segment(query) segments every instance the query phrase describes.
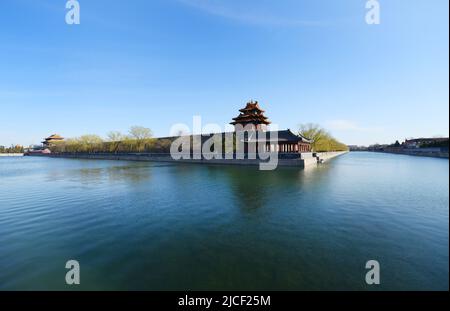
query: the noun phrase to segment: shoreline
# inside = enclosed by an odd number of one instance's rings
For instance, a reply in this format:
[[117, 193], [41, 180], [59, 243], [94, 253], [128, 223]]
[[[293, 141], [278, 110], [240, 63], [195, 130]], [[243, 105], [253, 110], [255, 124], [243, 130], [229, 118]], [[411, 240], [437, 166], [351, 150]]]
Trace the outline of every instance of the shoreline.
[[0, 157], [19, 157], [24, 156], [24, 153], [0, 153]]
[[[404, 155], [415, 156], [424, 157], [428, 157], [445, 159], [449, 159], [449, 154], [448, 152], [436, 151], [419, 151], [412, 149], [408, 150], [390, 151], [369, 151], [367, 152], [382, 153], [393, 154]], [[354, 151], [352, 152], [356, 152], [358, 151]]]
[[[144, 161], [151, 162], [191, 163], [194, 164], [210, 164], [233, 165], [241, 165], [250, 166], [259, 165], [268, 161], [257, 159], [213, 159], [209, 160], [205, 159], [184, 159], [176, 160], [171, 157], [170, 154], [154, 154], [142, 153], [114, 154], [84, 153], [68, 154], [55, 154], [30, 154], [26, 156], [34, 156], [56, 158], [87, 159], [100, 160]], [[278, 166], [287, 166], [303, 168], [322, 163], [341, 155], [348, 153], [348, 151], [341, 151], [337, 152], [311, 153], [287, 154], [279, 154], [278, 162]]]

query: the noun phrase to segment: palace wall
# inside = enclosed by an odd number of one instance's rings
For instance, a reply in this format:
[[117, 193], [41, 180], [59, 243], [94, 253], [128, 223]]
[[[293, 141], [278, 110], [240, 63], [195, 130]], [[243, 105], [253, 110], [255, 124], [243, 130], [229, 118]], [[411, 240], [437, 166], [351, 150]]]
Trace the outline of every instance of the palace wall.
[[[109, 160], [141, 161], [160, 162], [188, 163], [203, 164], [228, 165], [258, 165], [264, 161], [257, 159], [214, 159], [210, 160], [202, 159], [185, 159], [175, 160], [168, 154], [147, 154], [149, 153], [121, 154], [95, 153], [54, 153], [52, 154], [32, 154], [29, 156], [44, 156], [54, 158], [94, 159]], [[328, 160], [346, 152], [330, 152], [325, 154], [301, 153], [294, 157], [295, 154], [279, 154], [278, 165], [283, 166], [299, 167], [301, 168], [316, 165], [322, 160]]]

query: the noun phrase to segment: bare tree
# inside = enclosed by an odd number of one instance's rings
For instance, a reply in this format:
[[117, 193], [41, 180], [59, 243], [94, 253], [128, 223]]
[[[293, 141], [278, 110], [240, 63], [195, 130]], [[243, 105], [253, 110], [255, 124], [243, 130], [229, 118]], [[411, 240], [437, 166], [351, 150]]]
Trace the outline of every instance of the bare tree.
[[130, 128], [129, 132], [131, 136], [135, 139], [139, 141], [146, 139], [148, 139], [152, 137], [152, 131], [148, 128], [147, 128], [140, 126], [134, 126]]
[[137, 151], [139, 152], [143, 151], [146, 142], [152, 138], [152, 131], [148, 128], [147, 128], [140, 126], [134, 126], [130, 128], [129, 132], [131, 136], [131, 138], [135, 140]]
[[117, 131], [111, 131], [107, 133], [108, 141], [113, 142], [118, 142], [124, 139], [126, 137], [121, 132]]

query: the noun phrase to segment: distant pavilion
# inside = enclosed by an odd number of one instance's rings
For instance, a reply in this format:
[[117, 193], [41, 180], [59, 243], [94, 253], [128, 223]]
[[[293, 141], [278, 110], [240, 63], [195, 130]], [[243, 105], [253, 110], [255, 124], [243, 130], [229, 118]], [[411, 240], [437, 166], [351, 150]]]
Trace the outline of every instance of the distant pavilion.
[[233, 122], [229, 123], [235, 126], [238, 125], [246, 126], [250, 125], [254, 126], [254, 130], [265, 130], [270, 123], [271, 123], [268, 119], [264, 114], [265, 111], [260, 108], [258, 102], [249, 101], [245, 108], [239, 109], [240, 113], [237, 117], [233, 118]]
[[[270, 132], [266, 132], [266, 137], [261, 137], [263, 138], [256, 137], [256, 133], [252, 133], [244, 136], [244, 142], [245, 152], [248, 152], [248, 143], [265, 144], [266, 151], [269, 151], [283, 153], [294, 153], [311, 152], [311, 140], [299, 134], [297, 135], [293, 133], [290, 129], [286, 130], [277, 131], [278, 138], [275, 140], [271, 140]], [[271, 123], [264, 114], [265, 111], [260, 108], [258, 102], [251, 101], [247, 103], [245, 108], [239, 109], [240, 113], [237, 117], [233, 118], [231, 124], [235, 126], [235, 130], [241, 130], [242, 127], [250, 127], [257, 131], [267, 131], [267, 126]]]
[[45, 139], [42, 143], [45, 148], [47, 148], [49, 147], [56, 142], [63, 141], [64, 139], [64, 138], [57, 134], [54, 134], [46, 138]]

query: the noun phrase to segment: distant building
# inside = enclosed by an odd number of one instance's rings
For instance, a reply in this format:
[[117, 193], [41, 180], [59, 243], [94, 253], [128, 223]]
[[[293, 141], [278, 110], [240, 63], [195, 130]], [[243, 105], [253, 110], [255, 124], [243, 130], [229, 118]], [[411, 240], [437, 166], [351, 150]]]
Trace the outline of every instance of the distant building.
[[367, 151], [368, 149], [369, 148], [365, 146], [351, 145], [346, 146], [348, 147], [350, 151]]
[[[289, 130], [277, 131], [277, 139], [271, 140], [272, 135], [270, 131], [266, 133], [265, 137], [256, 137], [256, 132], [244, 135], [244, 152], [248, 154], [248, 145], [251, 143], [258, 145], [265, 144], [265, 151], [269, 151], [283, 153], [294, 153], [311, 152], [311, 140], [301, 135], [294, 134], [293, 132]], [[240, 131], [245, 127], [248, 127], [243, 130], [250, 128], [254, 131], [267, 131], [267, 126], [271, 123], [264, 114], [265, 111], [260, 108], [258, 102], [249, 101], [244, 108], [240, 109], [240, 114], [236, 117], [233, 120], [230, 124], [234, 125], [236, 131]]]
[[45, 139], [42, 143], [45, 149], [49, 147], [53, 144], [57, 142], [63, 141], [64, 139], [64, 138], [57, 134], [54, 134], [46, 138]]
[[368, 148], [369, 151], [383, 151], [390, 146], [386, 144], [373, 144], [375, 145], [370, 145]]
[[265, 130], [267, 126], [271, 123], [268, 119], [264, 114], [265, 111], [260, 108], [258, 102], [252, 102], [247, 103], [246, 107], [239, 110], [240, 114], [236, 117], [232, 119], [234, 120], [229, 124], [235, 125], [239, 125], [243, 126], [252, 125], [254, 126], [256, 130]]
[[413, 148], [432, 147], [442, 147], [446, 145], [448, 147], [449, 138], [418, 138], [414, 139], [406, 139], [404, 143], [405, 148]]

